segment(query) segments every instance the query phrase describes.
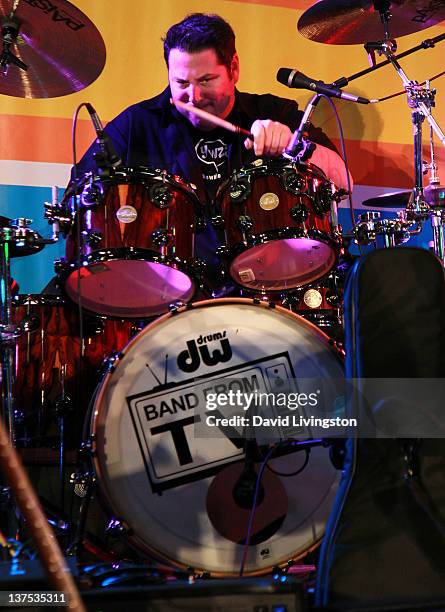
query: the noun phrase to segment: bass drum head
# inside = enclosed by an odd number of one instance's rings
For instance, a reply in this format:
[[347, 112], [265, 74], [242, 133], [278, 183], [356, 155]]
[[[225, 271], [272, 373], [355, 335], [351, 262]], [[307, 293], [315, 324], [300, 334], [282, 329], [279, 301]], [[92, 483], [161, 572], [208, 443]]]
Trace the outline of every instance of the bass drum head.
[[[102, 382], [94, 406], [91, 424], [95, 468], [100, 487], [115, 517], [127, 527], [130, 541], [149, 554], [177, 565], [207, 571], [216, 576], [233, 576], [239, 573], [250, 510], [236, 495], [236, 484], [244, 469], [243, 443], [228, 434], [205, 438], [195, 434], [194, 423], [196, 396], [202, 388], [222, 390], [225, 381], [256, 371], [273, 391], [273, 384], [286, 378], [344, 379], [341, 361], [324, 334], [302, 318], [282, 308], [240, 298], [203, 301], [158, 319], [132, 339]], [[309, 551], [322, 537], [339, 481], [339, 472], [331, 465], [327, 448], [313, 447], [305, 468], [305, 452], [294, 452], [273, 458], [264, 472], [251, 540], [244, 568], [244, 574], [259, 574]], [[282, 476], [297, 472], [300, 467], [304, 468], [298, 475]]]

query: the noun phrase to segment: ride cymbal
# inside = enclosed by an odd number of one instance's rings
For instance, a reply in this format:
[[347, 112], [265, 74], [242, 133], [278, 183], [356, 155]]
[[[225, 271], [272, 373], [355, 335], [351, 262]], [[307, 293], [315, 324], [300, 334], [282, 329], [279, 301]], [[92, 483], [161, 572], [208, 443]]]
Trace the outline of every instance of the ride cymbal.
[[[331, 44], [362, 44], [367, 42], [380, 40], [384, 38], [384, 29], [379, 12], [375, 9], [373, 0], [320, 0], [315, 4], [305, 11], [298, 21], [298, 30], [304, 36], [313, 41]], [[441, 0], [434, 2], [430, 0], [397, 0], [397, 2], [389, 2], [389, 11], [392, 16], [389, 20], [389, 31], [392, 38], [398, 38], [433, 26], [445, 19], [445, 1]]]
[[[106, 55], [105, 45], [101, 35], [91, 20], [72, 4], [66, 0], [57, 0], [57, 2], [43, 2], [32, 0], [0, 0], [0, 18], [3, 43], [3, 53], [0, 46], [0, 94], [26, 98], [50, 98], [66, 95], [83, 89], [92, 83], [99, 75], [104, 67]], [[28, 66], [26, 70], [19, 66], [24, 65]]]

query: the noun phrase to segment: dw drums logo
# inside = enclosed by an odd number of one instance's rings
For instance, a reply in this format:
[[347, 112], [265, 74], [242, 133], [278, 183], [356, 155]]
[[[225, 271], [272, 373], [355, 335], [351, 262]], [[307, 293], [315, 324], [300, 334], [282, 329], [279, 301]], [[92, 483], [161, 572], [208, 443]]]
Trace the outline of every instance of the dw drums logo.
[[[183, 372], [190, 373], [194, 372], [200, 367], [201, 362], [210, 367], [222, 363], [228, 362], [232, 356], [232, 351], [229, 340], [226, 336], [228, 332], [224, 331], [205, 336], [201, 335], [196, 339], [190, 340], [186, 342], [187, 348], [180, 353], [177, 358], [177, 365]], [[218, 341], [220, 346], [209, 348], [208, 343]]]

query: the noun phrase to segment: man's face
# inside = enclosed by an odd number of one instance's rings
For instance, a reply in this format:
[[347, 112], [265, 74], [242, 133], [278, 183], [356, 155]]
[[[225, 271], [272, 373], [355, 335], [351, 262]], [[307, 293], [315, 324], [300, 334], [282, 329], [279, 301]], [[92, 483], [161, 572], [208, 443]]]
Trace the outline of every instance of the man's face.
[[[225, 118], [233, 108], [235, 96], [235, 86], [238, 80], [239, 72], [239, 63], [237, 54], [233, 57], [230, 71], [220, 63], [213, 48], [194, 53], [189, 53], [175, 48], [170, 51], [168, 63], [169, 80], [173, 103], [177, 101], [190, 104], [206, 111], [221, 118]], [[178, 111], [186, 117], [196, 127], [203, 130], [211, 130], [214, 126], [193, 114], [178, 107]]]

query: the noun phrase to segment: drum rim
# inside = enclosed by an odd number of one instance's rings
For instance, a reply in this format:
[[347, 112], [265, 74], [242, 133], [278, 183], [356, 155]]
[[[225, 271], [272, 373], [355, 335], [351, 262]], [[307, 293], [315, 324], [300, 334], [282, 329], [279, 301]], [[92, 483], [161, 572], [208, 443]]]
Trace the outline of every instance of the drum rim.
[[[80, 269], [92, 265], [109, 261], [141, 261], [159, 264], [178, 271], [186, 276], [191, 282], [191, 300], [203, 284], [202, 276], [195, 268], [196, 257], [186, 262], [176, 257], [165, 257], [153, 250], [133, 247], [117, 247], [113, 248], [95, 250], [83, 258], [79, 269], [77, 260], [68, 260], [58, 264], [56, 273], [67, 299], [72, 303], [78, 303], [78, 297], [77, 293], [70, 294], [67, 288], [68, 278]], [[88, 312], [94, 315], [116, 319], [148, 319], [164, 315], [164, 309], [157, 313], [133, 314], [112, 313], [96, 310], [86, 304], [82, 307]]]
[[[187, 565], [152, 546], [130, 529], [128, 525], [117, 516], [114, 503], [106, 485], [107, 480], [103, 475], [99, 458], [96, 433], [103, 412], [100, 407], [109, 382], [115, 370], [129, 351], [140, 342], [145, 335], [169, 319], [189, 310], [212, 306], [214, 307], [233, 304], [250, 305], [278, 312], [288, 318], [293, 320], [297, 319], [305, 328], [313, 331], [320, 339], [324, 341], [339, 365], [344, 365], [340, 352], [326, 333], [314, 324], [303, 317], [283, 307], [273, 303], [255, 298], [226, 297], [224, 298], [203, 300], [179, 307], [157, 318], [141, 330], [137, 335], [133, 337], [114, 359], [99, 383], [91, 406], [91, 410], [87, 417], [86, 425], [88, 446], [92, 449], [89, 455], [89, 462], [97, 483], [101, 483], [101, 486], [97, 486], [98, 498], [104, 506], [121, 524], [124, 529], [125, 537], [129, 544], [160, 561], [169, 563], [174, 567], [186, 569]], [[275, 562], [269, 566], [246, 571], [245, 576], [260, 576], [271, 572], [274, 567], [284, 567], [291, 561], [297, 561], [314, 551], [320, 544], [324, 535], [324, 529], [322, 534], [312, 542], [310, 546], [300, 553]], [[220, 578], [227, 578], [239, 576], [237, 572], [225, 572], [211, 571], [210, 575]], [[193, 567], [198, 572], [209, 574], [209, 569], [202, 567]]]
[[[284, 289], [265, 288], [264, 290], [258, 287], [254, 287], [240, 283], [228, 270], [231, 280], [238, 288], [256, 293], [260, 292], [266, 296], [271, 295], [275, 296], [284, 293], [288, 293], [303, 287], [308, 287], [323, 280], [330, 275], [338, 262], [341, 246], [341, 239], [337, 240], [318, 230], [311, 230], [305, 231], [301, 230], [303, 235], [291, 235], [301, 231], [295, 228], [286, 228], [281, 230], [269, 230], [259, 235], [256, 243], [250, 244], [246, 241], [238, 243], [228, 250], [227, 265], [230, 270], [236, 257], [247, 252], [252, 248], [278, 240], [308, 238], [317, 240], [328, 246], [331, 250], [331, 256], [333, 256], [332, 265], [318, 276], [308, 281], [302, 280], [298, 285]], [[286, 232], [286, 235], [269, 239], [268, 235], [272, 234], [277, 232]], [[264, 237], [268, 238], [265, 240], [261, 239]], [[256, 239], [256, 236], [251, 237]]]
[[[120, 184], [139, 185], [143, 185], [144, 181], [139, 179], [144, 177], [151, 182], [160, 182], [177, 188], [193, 200], [202, 208], [202, 205], [197, 193], [195, 187], [192, 183], [188, 183], [179, 175], [170, 173], [163, 169], [140, 165], [133, 166], [121, 166], [110, 170], [109, 176], [104, 177], [96, 173], [91, 171], [84, 174], [78, 179], [77, 186], [72, 185], [65, 192], [62, 203], [73, 197], [75, 191], [80, 197], [85, 186], [89, 180], [94, 184], [101, 183], [106, 187]], [[88, 205], [82, 204], [83, 207], [88, 208]], [[128, 180], [121, 180], [126, 178]]]
[[268, 169], [273, 171], [268, 173], [279, 177], [279, 171], [285, 168], [300, 170], [305, 171], [314, 176], [314, 178], [321, 179], [326, 182], [332, 183], [323, 170], [318, 166], [310, 162], [298, 162], [291, 159], [281, 158], [259, 158], [240, 168], [234, 170], [231, 174], [219, 187], [216, 196], [216, 201], [224, 193], [228, 185], [236, 178], [248, 178], [255, 173], [262, 174], [266, 174]]

